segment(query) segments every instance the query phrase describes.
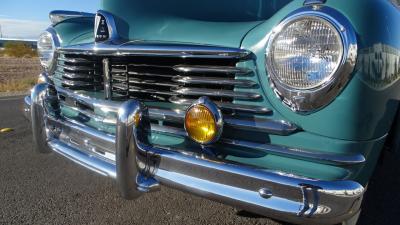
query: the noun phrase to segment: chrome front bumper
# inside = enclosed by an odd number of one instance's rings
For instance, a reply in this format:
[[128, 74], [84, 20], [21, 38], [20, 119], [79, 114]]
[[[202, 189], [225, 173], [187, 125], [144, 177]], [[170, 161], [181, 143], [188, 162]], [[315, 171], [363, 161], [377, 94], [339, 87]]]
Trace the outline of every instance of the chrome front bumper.
[[[350, 218], [359, 211], [364, 191], [364, 187], [356, 182], [347, 180], [335, 181], [329, 181], [315, 180], [256, 168], [213, 159], [197, 154], [183, 150], [169, 149], [150, 145], [148, 139], [149, 128], [150, 124], [145, 115], [148, 111], [137, 100], [128, 100], [120, 106], [118, 114], [116, 135], [107, 134], [91, 128], [77, 122], [50, 115], [46, 110], [43, 103], [46, 96], [47, 84], [39, 84], [34, 87], [31, 96], [25, 97], [25, 116], [31, 120], [36, 146], [47, 145], [50, 151], [54, 151], [79, 164], [100, 174], [116, 179], [119, 192], [124, 198], [133, 199], [146, 192], [157, 190], [161, 184], [201, 196], [213, 200], [234, 206], [238, 208], [281, 220], [301, 224], [336, 224]], [[135, 126], [133, 118], [138, 113], [141, 117], [140, 123]], [[116, 154], [105, 153], [104, 149], [113, 149]], [[98, 154], [99, 151], [106, 154]]]

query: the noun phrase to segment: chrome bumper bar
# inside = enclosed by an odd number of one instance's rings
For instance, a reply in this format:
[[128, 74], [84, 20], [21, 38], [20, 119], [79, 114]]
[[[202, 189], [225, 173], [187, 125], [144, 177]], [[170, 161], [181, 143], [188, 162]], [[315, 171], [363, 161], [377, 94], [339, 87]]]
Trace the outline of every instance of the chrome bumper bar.
[[[119, 109], [116, 135], [112, 136], [90, 128], [82, 124], [53, 116], [47, 113], [43, 103], [46, 96], [46, 84], [39, 84], [34, 88], [30, 97], [25, 98], [25, 115], [32, 120], [34, 136], [37, 143], [45, 142], [50, 149], [89, 169], [117, 180], [117, 186], [121, 195], [126, 198], [133, 199], [145, 192], [157, 190], [161, 184], [192, 193], [213, 200], [277, 219], [300, 224], [336, 224], [350, 218], [359, 210], [365, 188], [356, 182], [344, 180], [338, 181], [323, 181], [299, 177], [232, 163], [210, 158], [203, 155], [159, 147], [150, 145], [148, 140], [150, 123], [147, 118], [148, 110], [137, 101], [130, 100], [122, 104]], [[42, 131], [37, 124], [42, 124], [45, 128], [45, 137], [35, 134]], [[108, 153], [104, 146], [115, 146], [115, 154]], [[141, 119], [139, 124], [135, 124], [134, 115], [139, 115]]]

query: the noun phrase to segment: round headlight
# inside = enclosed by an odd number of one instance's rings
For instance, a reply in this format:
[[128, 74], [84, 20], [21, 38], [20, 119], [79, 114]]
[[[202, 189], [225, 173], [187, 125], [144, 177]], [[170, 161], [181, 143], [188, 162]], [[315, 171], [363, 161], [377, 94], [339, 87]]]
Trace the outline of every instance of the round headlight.
[[56, 40], [54, 39], [54, 35], [47, 31], [45, 31], [45, 32], [41, 34], [38, 40], [37, 45], [38, 53], [41, 64], [46, 70], [46, 71], [50, 71], [54, 68], [55, 60]]
[[272, 41], [269, 51], [270, 63], [270, 69], [271, 75], [275, 76], [278, 81], [291, 88], [298, 89], [308, 89], [315, 88], [330, 80], [340, 64], [343, 54], [343, 46], [339, 32], [328, 22], [323, 19], [315, 17], [302, 17], [285, 24]]
[[292, 13], [287, 17], [272, 31], [270, 35], [266, 52], [266, 67], [270, 82], [275, 92], [285, 105], [289, 106], [293, 111], [300, 112], [307, 112], [316, 110], [326, 105], [334, 99], [347, 81], [355, 65], [357, 48], [356, 42], [355, 33], [350, 23], [343, 15], [328, 6], [315, 9], [306, 7]]

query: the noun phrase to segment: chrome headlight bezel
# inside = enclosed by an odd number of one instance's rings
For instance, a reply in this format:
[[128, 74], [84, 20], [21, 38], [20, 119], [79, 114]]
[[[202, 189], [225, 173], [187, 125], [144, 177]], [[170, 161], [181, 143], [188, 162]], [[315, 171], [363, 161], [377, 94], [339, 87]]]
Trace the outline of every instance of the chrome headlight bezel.
[[[357, 42], [355, 32], [351, 24], [346, 17], [339, 12], [327, 6], [308, 6], [299, 9], [291, 13], [286, 17], [273, 29], [269, 35], [266, 50], [266, 66], [269, 83], [275, 94], [281, 101], [293, 111], [299, 113], [312, 113], [328, 105], [339, 93], [344, 87], [348, 81], [355, 66], [357, 55]], [[271, 51], [273, 41], [280, 33], [284, 27], [292, 22], [303, 18], [316, 18], [328, 23], [334, 27], [340, 36], [342, 47], [342, 56], [340, 62], [335, 71], [331, 74], [320, 84], [314, 87], [302, 89], [290, 87], [278, 80], [273, 69]]]
[[[54, 28], [50, 27], [40, 35], [38, 40], [37, 47], [38, 55], [42, 66], [45, 70], [47, 73], [52, 74], [53, 73], [56, 67], [57, 54], [56, 50], [60, 47], [60, 42], [57, 34]], [[48, 50], [42, 50], [40, 46], [41, 46], [40, 41], [41, 41], [43, 36], [44, 36], [51, 39], [51, 46], [52, 46], [50, 58], [49, 56], [47, 60], [44, 60], [45, 57], [42, 56], [42, 51], [50, 51]]]

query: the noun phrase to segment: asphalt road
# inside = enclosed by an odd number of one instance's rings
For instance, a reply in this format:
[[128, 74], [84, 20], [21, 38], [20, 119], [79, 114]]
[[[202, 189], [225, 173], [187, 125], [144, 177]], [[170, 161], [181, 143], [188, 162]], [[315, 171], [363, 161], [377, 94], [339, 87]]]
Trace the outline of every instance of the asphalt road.
[[[55, 154], [45, 155], [35, 154], [32, 150], [32, 137], [29, 124], [22, 115], [22, 97], [17, 97], [0, 98], [0, 128], [11, 127], [14, 131], [7, 133], [0, 133], [0, 224], [141, 224], [177, 224], [181, 225], [200, 224], [261, 224], [276, 225], [281, 223], [265, 218], [253, 215], [241, 215], [236, 213], [232, 207], [227, 206], [164, 187], [158, 192], [147, 194], [135, 201], [127, 201], [120, 198], [117, 194], [112, 180], [93, 173]], [[400, 207], [400, 159], [396, 160], [390, 155], [384, 158], [383, 165], [378, 166], [374, 176], [369, 185], [369, 189], [365, 198], [361, 218], [358, 224], [387, 225], [399, 225]]]

